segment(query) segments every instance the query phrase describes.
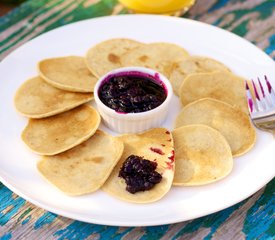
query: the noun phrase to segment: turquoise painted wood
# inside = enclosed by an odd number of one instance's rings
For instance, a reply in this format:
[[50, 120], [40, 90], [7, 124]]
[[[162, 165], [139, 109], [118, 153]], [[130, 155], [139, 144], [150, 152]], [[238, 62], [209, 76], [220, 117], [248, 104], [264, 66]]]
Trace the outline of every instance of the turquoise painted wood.
[[[275, 239], [275, 223], [274, 219], [275, 207], [274, 191], [275, 187], [275, 179], [249, 198], [236, 205], [214, 214], [190, 221], [153, 227], [112, 227], [85, 223], [68, 219], [46, 211], [35, 206], [13, 193], [0, 182], [0, 240], [17, 239], [138, 239], [249, 239]], [[8, 14], [0, 18], [0, 58], [2, 59], [9, 53], [30, 39], [42, 33], [63, 25], [85, 19], [114, 14], [124, 14], [129, 12], [114, 0], [50, 0], [29, 0]], [[247, 39], [269, 54], [271, 58], [275, 59], [275, 0], [198, 0], [196, 4], [184, 17], [191, 18], [218, 26], [233, 32]]]

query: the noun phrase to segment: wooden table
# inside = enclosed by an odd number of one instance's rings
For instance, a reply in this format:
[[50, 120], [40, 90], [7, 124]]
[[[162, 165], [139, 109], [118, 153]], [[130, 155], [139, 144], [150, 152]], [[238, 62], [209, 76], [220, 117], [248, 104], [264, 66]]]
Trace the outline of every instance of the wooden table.
[[[167, 225], [152, 227], [114, 227], [97, 225], [71, 220], [43, 210], [26, 201], [12, 192], [0, 183], [0, 240], [17, 239], [117, 239], [121, 238], [130, 240], [137, 239], [232, 239], [275, 239], [275, 223], [274, 219], [275, 201], [274, 192], [275, 182], [274, 180], [249, 198], [229, 208], [211, 215], [190, 221]], [[13, 11], [0, 18], [0, 54], [1, 60], [9, 53], [30, 39], [42, 33], [66, 24], [84, 19], [107, 15], [128, 13], [125, 9], [114, 0], [50, 0], [29, 0]], [[221, 27], [237, 34], [249, 40], [275, 59], [275, 0], [233, 0], [229, 1], [223, 0], [199, 0], [189, 13], [184, 16]]]

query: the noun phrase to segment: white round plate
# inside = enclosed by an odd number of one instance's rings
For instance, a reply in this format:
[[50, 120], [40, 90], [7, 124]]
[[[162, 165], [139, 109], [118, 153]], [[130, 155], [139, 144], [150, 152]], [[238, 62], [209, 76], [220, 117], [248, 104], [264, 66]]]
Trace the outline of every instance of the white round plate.
[[[271, 80], [275, 80], [275, 65], [272, 59], [256, 47], [240, 37], [215, 27], [202, 23], [190, 20], [161, 16], [139, 15], [124, 15], [126, 16], [105, 17], [78, 22], [53, 30], [34, 39], [16, 50], [0, 63], [0, 69], [0, 180], [14, 192], [36, 205], [47, 210], [70, 218], [92, 223], [122, 226], [142, 226], [166, 224], [192, 219], [218, 211], [237, 203], [253, 194], [271, 180], [274, 175], [274, 169], [275, 142], [270, 134], [257, 131], [257, 141], [255, 147], [248, 153], [241, 157], [234, 159], [234, 168], [231, 174], [221, 181], [204, 186], [196, 187], [173, 187], [167, 195], [159, 201], [151, 204], [132, 204], [118, 200], [101, 191], [83, 196], [77, 197], [67, 196], [45, 180], [36, 169], [36, 164], [39, 158], [28, 149], [21, 140], [20, 135], [28, 120], [16, 113], [13, 103], [13, 98], [18, 87], [27, 79], [37, 74], [36, 64], [40, 59], [70, 55], [78, 55], [83, 56], [90, 47], [97, 43], [110, 38], [123, 37], [135, 39], [144, 42], [168, 42], [179, 44], [193, 54], [209, 56], [222, 62], [231, 68], [233, 72], [249, 79], [267, 75]], [[164, 126], [171, 128], [173, 120], [180, 108], [179, 100], [174, 97], [169, 116]]]

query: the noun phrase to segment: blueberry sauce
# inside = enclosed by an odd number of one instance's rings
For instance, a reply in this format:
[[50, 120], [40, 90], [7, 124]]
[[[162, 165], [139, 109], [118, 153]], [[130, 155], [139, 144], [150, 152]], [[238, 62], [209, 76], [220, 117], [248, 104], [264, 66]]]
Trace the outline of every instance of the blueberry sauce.
[[100, 99], [105, 105], [119, 113], [136, 113], [148, 111], [153, 109], [157, 107], [162, 104], [165, 100], [167, 96], [167, 91], [164, 84], [157, 78], [148, 74], [144, 74], [136, 72], [126, 72], [112, 75], [108, 77], [104, 80], [102, 84], [99, 88], [98, 93]]
[[158, 154], [163, 155], [165, 154], [161, 149], [157, 148], [150, 147], [150, 150]]
[[133, 194], [137, 192], [149, 190], [151, 189], [162, 180], [162, 175], [155, 171], [157, 167], [157, 162], [147, 160], [142, 157], [134, 155], [130, 155], [125, 161], [122, 166], [119, 173], [119, 177], [123, 178], [124, 179], [127, 186], [126, 189], [129, 192]]
[[174, 165], [175, 157], [174, 150], [172, 150], [171, 154], [172, 155], [168, 157], [169, 161], [164, 162], [168, 165], [167, 166], [166, 168], [172, 170], [174, 169]]

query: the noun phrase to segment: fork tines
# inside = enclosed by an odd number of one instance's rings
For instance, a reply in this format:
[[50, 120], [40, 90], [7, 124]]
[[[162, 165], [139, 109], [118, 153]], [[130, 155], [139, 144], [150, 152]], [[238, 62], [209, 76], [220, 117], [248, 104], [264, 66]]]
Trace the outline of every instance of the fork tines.
[[251, 117], [254, 118], [260, 118], [268, 116], [275, 114], [275, 94], [270, 82], [269, 81], [267, 77], [268, 76], [264, 76], [265, 80], [265, 89], [259, 78], [258, 79], [258, 84], [256, 84], [253, 79], [252, 81], [253, 91], [255, 95], [255, 101], [253, 98], [247, 81], [246, 82], [246, 90], [248, 106], [250, 113]]

